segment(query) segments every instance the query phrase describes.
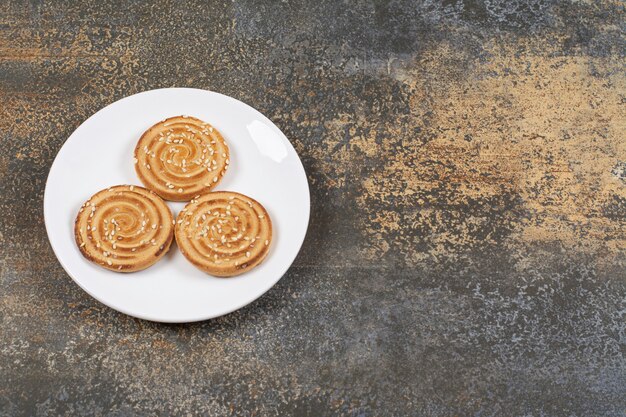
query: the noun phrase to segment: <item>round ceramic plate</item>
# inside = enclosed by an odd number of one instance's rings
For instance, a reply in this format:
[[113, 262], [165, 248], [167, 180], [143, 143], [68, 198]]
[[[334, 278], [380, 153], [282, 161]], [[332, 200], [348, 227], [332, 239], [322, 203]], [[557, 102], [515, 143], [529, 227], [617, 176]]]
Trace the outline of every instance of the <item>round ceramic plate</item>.
[[[77, 284], [97, 300], [118, 311], [139, 318], [161, 322], [187, 322], [203, 320], [227, 314], [252, 302], [271, 288], [292, 264], [303, 242], [309, 221], [310, 203], [308, 184], [303, 166], [296, 152], [286, 137], [271, 121], [256, 110], [238, 100], [217, 93], [196, 89], [172, 88], [144, 92], [120, 100], [99, 111], [83, 123], [69, 138], [59, 152], [51, 167], [46, 186], [44, 201], [45, 223], [51, 245], [62, 266]], [[199, 270], [186, 260], [175, 245], [164, 258], [146, 270], [129, 274], [111, 272], [88, 261], [80, 253], [73, 238], [73, 224], [81, 204], [99, 190], [118, 184], [141, 184], [134, 171], [133, 150], [141, 134], [155, 123], [165, 118], [178, 115], [191, 115], [210, 123], [220, 131], [230, 147], [231, 157], [230, 169], [215, 189], [235, 191], [248, 195], [263, 204], [271, 216], [274, 232], [271, 249], [264, 262], [252, 270], [236, 277], [224, 279], [211, 276]], [[174, 215], [184, 207], [184, 203], [168, 203]]]

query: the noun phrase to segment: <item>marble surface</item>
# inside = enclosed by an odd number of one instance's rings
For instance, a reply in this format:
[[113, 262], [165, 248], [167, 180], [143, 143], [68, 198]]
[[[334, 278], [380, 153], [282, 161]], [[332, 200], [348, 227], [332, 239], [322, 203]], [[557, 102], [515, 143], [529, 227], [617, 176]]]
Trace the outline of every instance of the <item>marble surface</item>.
[[[626, 415], [626, 31], [624, 2], [610, 0], [274, 1], [234, 1], [218, 2], [1, 2], [0, 24], [0, 416], [250, 415], [617, 416]], [[303, 160], [311, 187], [312, 216], [308, 235], [297, 261], [276, 287], [248, 307], [220, 319], [189, 325], [164, 325], [129, 318], [97, 303], [70, 281], [49, 247], [43, 222], [42, 201], [48, 169], [64, 141], [81, 122], [108, 103], [143, 90], [174, 86], [204, 88], [233, 96], [261, 110], [286, 133]]]

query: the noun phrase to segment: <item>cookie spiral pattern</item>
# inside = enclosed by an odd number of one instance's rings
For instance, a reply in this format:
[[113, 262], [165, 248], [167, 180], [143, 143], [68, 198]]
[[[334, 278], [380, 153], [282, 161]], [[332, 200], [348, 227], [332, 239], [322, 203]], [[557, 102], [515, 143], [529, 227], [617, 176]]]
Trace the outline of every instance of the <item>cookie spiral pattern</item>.
[[234, 192], [212, 192], [194, 198], [179, 214], [176, 221], [175, 234], [179, 248], [186, 258], [200, 269], [212, 275], [223, 277], [238, 275], [251, 269], [263, 261], [269, 251], [272, 237], [272, 225], [268, 213], [262, 205], [250, 197]]
[[170, 248], [174, 235], [174, 220], [170, 210], [163, 200], [154, 193], [142, 187], [130, 185], [121, 185], [102, 190], [94, 195], [81, 206], [75, 222], [75, 240], [83, 256], [89, 260], [109, 270], [120, 272], [133, 272], [147, 268], [159, 260]]
[[146, 131], [139, 140], [134, 152], [135, 169], [139, 178], [144, 185], [166, 200], [177, 201], [189, 201], [192, 197], [209, 191], [217, 185], [227, 170], [230, 162], [229, 148], [220, 133], [209, 124], [190, 116], [177, 116], [159, 122]]

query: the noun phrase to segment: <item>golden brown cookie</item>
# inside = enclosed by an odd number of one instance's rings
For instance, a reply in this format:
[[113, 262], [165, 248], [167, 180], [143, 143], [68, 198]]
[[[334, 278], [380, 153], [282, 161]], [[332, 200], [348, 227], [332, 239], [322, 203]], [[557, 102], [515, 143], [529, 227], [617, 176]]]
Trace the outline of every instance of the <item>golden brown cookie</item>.
[[228, 147], [220, 133], [211, 125], [196, 118], [185, 116], [176, 116], [159, 122], [147, 130], [137, 143], [134, 153], [135, 169], [139, 178], [144, 185], [166, 200], [179, 201], [189, 201], [192, 197], [209, 191], [215, 187], [225, 173], [230, 163], [230, 156]]
[[192, 199], [179, 214], [176, 221], [175, 233], [177, 244], [185, 257], [200, 269], [212, 275], [223, 277], [233, 276], [248, 271], [260, 263], [268, 254], [272, 237], [272, 225], [268, 213], [262, 205], [253, 199], [242, 194], [224, 191], [205, 194]]
[[170, 249], [174, 233], [174, 221], [171, 211], [163, 200], [153, 192], [142, 187], [130, 185], [120, 185], [103, 190], [95, 194], [81, 206], [75, 222], [75, 240], [81, 252], [85, 258], [110, 270], [120, 272], [132, 272], [144, 269], [154, 264]]

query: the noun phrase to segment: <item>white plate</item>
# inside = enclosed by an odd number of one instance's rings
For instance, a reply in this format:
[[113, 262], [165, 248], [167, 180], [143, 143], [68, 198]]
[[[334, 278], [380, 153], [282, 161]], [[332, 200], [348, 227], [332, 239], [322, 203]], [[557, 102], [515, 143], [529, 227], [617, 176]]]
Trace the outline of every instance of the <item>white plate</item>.
[[[125, 98], [102, 109], [85, 121], [69, 138], [59, 152], [51, 167], [46, 186], [44, 201], [45, 223], [51, 245], [62, 266], [77, 284], [97, 300], [120, 312], [143, 319], [161, 322], [188, 322], [209, 319], [234, 311], [257, 299], [276, 283], [292, 264], [303, 242], [309, 221], [310, 205], [309, 190], [305, 172], [299, 157], [286, 137], [271, 121], [256, 110], [233, 98], [204, 90], [181, 88], [171, 88], [148, 91]], [[186, 260], [175, 245], [165, 257], [147, 270], [129, 274], [114, 273], [89, 262], [80, 254], [73, 237], [73, 224], [80, 205], [100, 189], [119, 184], [141, 184], [134, 171], [133, 150], [140, 136], [148, 127], [165, 118], [182, 114], [194, 116], [212, 124], [221, 132], [230, 147], [231, 167], [216, 189], [236, 191], [251, 196], [265, 206], [271, 216], [274, 234], [271, 249], [265, 261], [249, 272], [233, 278], [217, 278], [203, 273]], [[168, 203], [175, 216], [185, 203]]]

